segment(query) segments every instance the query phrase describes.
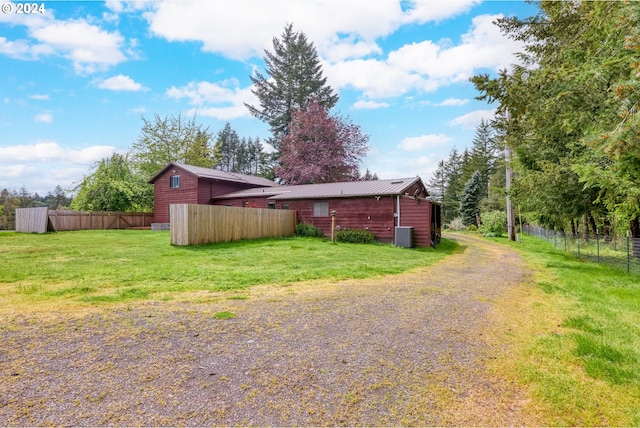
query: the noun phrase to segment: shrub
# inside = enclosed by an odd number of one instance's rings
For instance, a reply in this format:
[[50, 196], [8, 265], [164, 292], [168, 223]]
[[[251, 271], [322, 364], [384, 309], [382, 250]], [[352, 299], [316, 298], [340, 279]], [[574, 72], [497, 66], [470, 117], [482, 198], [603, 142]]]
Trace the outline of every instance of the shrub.
[[456, 231], [465, 230], [466, 228], [463, 223], [461, 217], [455, 217], [449, 224], [450, 231], [451, 230]]
[[468, 231], [474, 231], [474, 232], [478, 230], [478, 227], [474, 224], [467, 226], [466, 229]]
[[487, 213], [482, 214], [482, 223], [479, 229], [478, 229], [480, 233], [486, 236], [500, 237], [505, 232], [505, 228], [507, 220], [506, 213], [502, 211], [492, 211]]
[[317, 227], [311, 224], [303, 223], [298, 223], [296, 226], [296, 230], [295, 232], [297, 236], [316, 237], [324, 237], [323, 232]]
[[337, 232], [336, 237], [337, 242], [356, 243], [375, 243], [375, 235], [371, 232], [367, 230], [355, 229], [345, 229]]

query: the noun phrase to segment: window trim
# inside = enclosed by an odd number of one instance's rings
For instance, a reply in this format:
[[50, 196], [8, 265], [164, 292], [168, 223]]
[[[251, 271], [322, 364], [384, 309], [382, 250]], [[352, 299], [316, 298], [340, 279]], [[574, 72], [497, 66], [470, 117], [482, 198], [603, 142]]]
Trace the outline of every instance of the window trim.
[[170, 178], [170, 188], [173, 189], [179, 189], [180, 187], [180, 175], [171, 175]]

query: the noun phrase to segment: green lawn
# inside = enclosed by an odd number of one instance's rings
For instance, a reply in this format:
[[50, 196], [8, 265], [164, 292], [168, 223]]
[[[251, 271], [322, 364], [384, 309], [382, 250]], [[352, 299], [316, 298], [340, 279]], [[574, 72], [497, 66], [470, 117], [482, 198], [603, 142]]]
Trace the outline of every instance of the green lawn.
[[0, 297], [11, 304], [58, 300], [95, 303], [100, 302], [117, 302], [136, 299], [171, 299], [184, 292], [234, 290], [261, 284], [285, 285], [306, 280], [361, 278], [397, 273], [435, 262], [455, 250], [455, 243], [445, 241], [436, 249], [407, 249], [386, 245], [333, 244], [325, 240], [309, 238], [268, 239], [185, 247], [171, 246], [168, 232], [111, 230], [107, 231], [80, 231], [42, 234], [3, 233], [0, 237]]
[[495, 240], [519, 249], [537, 272], [535, 280], [536, 292], [522, 296], [513, 301], [509, 311], [521, 314], [519, 321], [514, 319], [509, 335], [516, 348], [510, 356], [514, 366], [504, 368], [515, 373], [519, 381], [529, 386], [534, 400], [540, 404], [539, 414], [544, 415], [543, 425], [600, 426], [640, 426], [640, 275], [628, 274], [615, 268], [579, 260], [536, 238], [526, 237], [522, 244], [509, 243], [505, 240]]

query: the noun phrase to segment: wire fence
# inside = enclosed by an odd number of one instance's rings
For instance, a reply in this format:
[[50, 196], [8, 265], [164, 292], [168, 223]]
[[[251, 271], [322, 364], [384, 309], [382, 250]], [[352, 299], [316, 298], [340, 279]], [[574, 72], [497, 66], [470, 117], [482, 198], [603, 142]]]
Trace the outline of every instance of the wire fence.
[[523, 233], [543, 239], [553, 244], [555, 248], [572, 254], [581, 259], [609, 265], [631, 273], [640, 274], [640, 238], [632, 238], [628, 235], [620, 237], [595, 234], [597, 235], [574, 234], [545, 229], [539, 226], [523, 225]]

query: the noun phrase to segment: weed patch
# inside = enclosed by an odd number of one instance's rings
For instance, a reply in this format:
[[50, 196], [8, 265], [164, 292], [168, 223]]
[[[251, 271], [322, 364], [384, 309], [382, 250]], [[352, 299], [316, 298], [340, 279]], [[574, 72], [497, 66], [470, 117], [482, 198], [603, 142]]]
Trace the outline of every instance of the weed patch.
[[221, 320], [227, 319], [231, 319], [236, 317], [237, 316], [233, 313], [228, 311], [222, 311], [214, 314], [211, 316], [215, 319], [223, 319]]

